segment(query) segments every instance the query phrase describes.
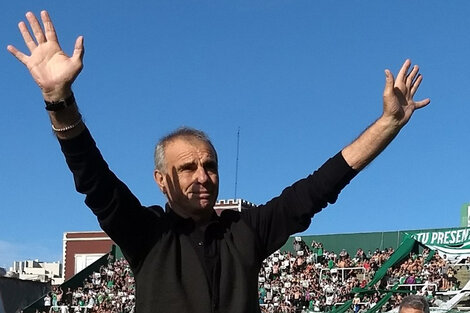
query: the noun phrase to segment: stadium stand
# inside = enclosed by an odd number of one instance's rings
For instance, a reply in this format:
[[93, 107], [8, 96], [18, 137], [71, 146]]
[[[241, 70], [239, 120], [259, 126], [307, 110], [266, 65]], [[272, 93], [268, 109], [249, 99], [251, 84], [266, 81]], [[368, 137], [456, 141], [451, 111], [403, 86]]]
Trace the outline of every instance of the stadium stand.
[[[292, 247], [291, 251], [278, 251], [265, 260], [259, 275], [259, 303], [263, 313], [299, 313], [336, 311], [341, 312], [340, 308], [346, 307], [348, 311], [358, 313], [371, 312], [379, 303], [383, 311], [391, 310], [399, 304], [403, 296], [410, 292], [424, 295], [433, 306], [437, 294], [459, 289], [462, 282], [460, 272], [469, 273], [466, 265], [451, 266], [446, 260], [428, 249], [412, 245], [409, 250], [405, 250], [404, 257], [388, 268], [396, 249], [390, 248], [365, 252], [361, 247], [351, 256], [344, 248], [338, 253], [325, 250], [322, 243], [313, 241], [309, 245], [297, 236], [291, 241]], [[124, 258], [115, 258], [117, 252], [112, 251], [62, 285], [57, 287], [23, 312], [58, 313], [75, 312], [88, 313], [92, 312], [133, 313], [135, 301], [133, 274]], [[385, 268], [385, 274], [374, 283], [378, 271]], [[357, 290], [365, 290], [373, 282], [369, 292], [358, 293]]]

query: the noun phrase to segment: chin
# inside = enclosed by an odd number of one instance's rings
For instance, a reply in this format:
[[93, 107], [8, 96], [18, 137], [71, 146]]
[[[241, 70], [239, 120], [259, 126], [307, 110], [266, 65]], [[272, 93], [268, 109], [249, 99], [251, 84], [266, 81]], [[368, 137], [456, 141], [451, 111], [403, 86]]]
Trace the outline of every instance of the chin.
[[198, 206], [202, 209], [204, 210], [209, 209], [213, 209], [214, 205], [215, 205], [215, 201], [214, 201], [210, 199], [199, 199], [198, 202]]
[[200, 201], [200, 207], [203, 209], [213, 209], [213, 208], [215, 204], [215, 202], [207, 200], [208, 201]]

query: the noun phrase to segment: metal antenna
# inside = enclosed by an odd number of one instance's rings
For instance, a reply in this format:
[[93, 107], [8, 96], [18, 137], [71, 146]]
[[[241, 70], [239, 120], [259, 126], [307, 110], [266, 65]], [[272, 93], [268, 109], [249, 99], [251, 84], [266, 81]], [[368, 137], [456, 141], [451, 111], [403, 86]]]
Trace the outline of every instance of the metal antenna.
[[237, 144], [236, 159], [236, 163], [235, 180], [235, 189], [234, 198], [236, 201], [237, 197], [237, 192], [238, 174], [238, 170], [239, 152], [239, 147], [240, 131], [240, 127], [238, 127], [237, 136]]

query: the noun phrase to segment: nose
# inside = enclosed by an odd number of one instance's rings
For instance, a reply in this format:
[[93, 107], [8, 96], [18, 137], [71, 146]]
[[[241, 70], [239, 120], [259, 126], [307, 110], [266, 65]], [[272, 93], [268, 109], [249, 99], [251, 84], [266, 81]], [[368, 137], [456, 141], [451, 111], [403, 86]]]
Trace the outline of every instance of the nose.
[[196, 177], [198, 182], [202, 184], [203, 183], [205, 183], [208, 179], [209, 178], [206, 172], [206, 171], [203, 166], [198, 166], [198, 168], [196, 172], [195, 171]]

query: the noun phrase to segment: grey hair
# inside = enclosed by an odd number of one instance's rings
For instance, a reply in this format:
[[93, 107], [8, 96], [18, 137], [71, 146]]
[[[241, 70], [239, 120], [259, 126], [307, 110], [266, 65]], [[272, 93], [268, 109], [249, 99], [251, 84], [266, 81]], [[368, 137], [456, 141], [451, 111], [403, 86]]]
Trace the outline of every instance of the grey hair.
[[421, 310], [425, 313], [429, 313], [430, 312], [429, 307], [429, 305], [427, 301], [423, 296], [415, 295], [409, 295], [405, 297], [404, 297], [401, 302], [399, 308], [399, 313], [401, 312], [402, 308], [411, 308], [419, 310]]
[[206, 133], [200, 130], [188, 127], [180, 127], [163, 137], [159, 140], [155, 147], [154, 154], [154, 162], [155, 170], [165, 173], [166, 166], [165, 149], [168, 144], [176, 139], [185, 139], [189, 141], [193, 140], [197, 140], [205, 143], [209, 145], [212, 149], [214, 153], [217, 162], [217, 153], [211, 141]]

